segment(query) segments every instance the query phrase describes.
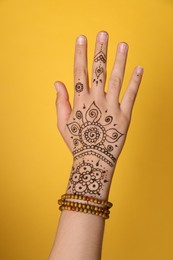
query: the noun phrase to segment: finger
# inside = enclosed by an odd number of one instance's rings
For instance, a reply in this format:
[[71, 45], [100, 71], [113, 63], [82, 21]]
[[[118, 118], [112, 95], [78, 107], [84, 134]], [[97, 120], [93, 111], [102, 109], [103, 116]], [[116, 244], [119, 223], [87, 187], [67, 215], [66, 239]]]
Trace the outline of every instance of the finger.
[[92, 85], [93, 89], [98, 92], [98, 90], [100, 95], [100, 90], [104, 90], [105, 83], [106, 79], [106, 67], [107, 53], [108, 37], [108, 33], [103, 31], [102, 31], [98, 33], [96, 41], [95, 50], [94, 60], [93, 64], [92, 75]]
[[115, 101], [115, 98], [118, 103], [119, 99], [119, 96], [123, 81], [125, 70], [126, 63], [128, 51], [128, 44], [127, 44], [123, 42], [118, 44], [116, 54], [115, 62], [113, 68], [108, 85], [107, 99], [108, 98], [114, 98]]
[[71, 113], [71, 106], [69, 102], [69, 96], [65, 86], [62, 82], [55, 82], [55, 87], [57, 91], [56, 105], [57, 115], [57, 122], [58, 128], [61, 132], [66, 126], [66, 124], [68, 120]]
[[127, 117], [128, 118], [129, 118], [130, 120], [133, 107], [136, 97], [140, 84], [143, 74], [143, 68], [139, 66], [134, 69], [136, 70], [134, 70], [128, 86], [121, 103], [120, 106], [120, 108]]
[[74, 78], [75, 92], [74, 97], [75, 99], [82, 95], [85, 95], [88, 91], [88, 78], [87, 59], [87, 40], [85, 36], [82, 35], [78, 37], [76, 41], [75, 51], [74, 66]]

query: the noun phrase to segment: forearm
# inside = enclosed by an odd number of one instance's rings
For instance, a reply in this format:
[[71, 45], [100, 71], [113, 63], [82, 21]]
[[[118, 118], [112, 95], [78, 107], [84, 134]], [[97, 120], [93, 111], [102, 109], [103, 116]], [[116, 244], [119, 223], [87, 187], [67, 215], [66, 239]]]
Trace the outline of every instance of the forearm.
[[[60, 219], [57, 233], [55, 241], [49, 260], [56, 260], [54, 259], [63, 260], [69, 259], [80, 260], [101, 260], [102, 243], [105, 223], [105, 219], [99, 215], [89, 214], [83, 212], [79, 212], [68, 210], [63, 210]], [[111, 182], [113, 169], [108, 165], [94, 157], [85, 156], [85, 158], [75, 161], [73, 165], [67, 188], [67, 194], [78, 194], [77, 197], [86, 197], [100, 200], [108, 200], [109, 193]], [[83, 205], [95, 205], [95, 203], [89, 201], [85, 202], [85, 204], [83, 200], [75, 200], [74, 196], [73, 199], [68, 199], [69, 205], [72, 201], [73, 205], [76, 202]], [[82, 188], [81, 193], [80, 188]], [[104, 206], [101, 205], [100, 208]]]
[[105, 221], [103, 218], [89, 214], [85, 214], [78, 212], [66, 211], [62, 211], [61, 215], [55, 241], [49, 260], [70, 260], [68, 259], [75, 260], [100, 260], [101, 258], [102, 241], [103, 237]]

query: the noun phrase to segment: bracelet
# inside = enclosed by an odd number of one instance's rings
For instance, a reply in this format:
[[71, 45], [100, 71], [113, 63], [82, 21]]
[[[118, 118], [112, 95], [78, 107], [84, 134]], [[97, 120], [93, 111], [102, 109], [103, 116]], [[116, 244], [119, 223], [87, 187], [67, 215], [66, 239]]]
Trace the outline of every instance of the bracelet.
[[58, 204], [62, 206], [69, 206], [73, 208], [74, 207], [76, 207], [90, 210], [94, 210], [100, 212], [102, 212], [108, 214], [111, 212], [106, 208], [104, 208], [88, 204], [75, 202], [70, 201], [66, 201], [58, 200]]
[[[86, 213], [102, 217], [102, 218], [107, 219], [109, 218], [110, 211], [109, 210], [113, 205], [112, 203], [104, 200], [97, 199], [92, 197], [84, 196], [76, 194], [65, 194], [60, 197], [62, 198], [58, 200], [58, 204], [60, 205], [59, 209], [60, 211], [65, 210], [75, 211], [80, 212]], [[72, 201], [73, 200], [80, 200], [80, 202]], [[85, 203], [81, 203], [82, 200]], [[88, 204], [91, 202], [93, 204]]]
[[59, 209], [60, 211], [65, 210], [80, 212], [86, 213], [102, 217], [102, 218], [107, 219], [109, 218], [109, 214], [110, 212], [108, 210], [91, 205], [85, 204], [74, 202], [70, 202], [70, 205], [65, 205], [65, 204], [60, 206]]
[[76, 194], [65, 194], [61, 196], [61, 198], [62, 200], [71, 199], [81, 200], [89, 202], [93, 202], [95, 204], [101, 205], [103, 206], [107, 206], [105, 207], [110, 208], [114, 205], [112, 203], [108, 201], [102, 200], [96, 198], [85, 196], [80, 195]]

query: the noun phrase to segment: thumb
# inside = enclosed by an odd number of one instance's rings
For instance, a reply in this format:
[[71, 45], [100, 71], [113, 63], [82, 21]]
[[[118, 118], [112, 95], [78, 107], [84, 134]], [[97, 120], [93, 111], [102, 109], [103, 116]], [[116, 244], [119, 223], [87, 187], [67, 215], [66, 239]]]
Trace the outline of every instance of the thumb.
[[66, 123], [71, 113], [71, 106], [69, 102], [69, 96], [67, 90], [65, 86], [62, 82], [57, 81], [55, 84], [54, 84], [57, 91], [56, 105], [57, 117], [57, 122], [58, 128], [61, 132], [65, 127]]

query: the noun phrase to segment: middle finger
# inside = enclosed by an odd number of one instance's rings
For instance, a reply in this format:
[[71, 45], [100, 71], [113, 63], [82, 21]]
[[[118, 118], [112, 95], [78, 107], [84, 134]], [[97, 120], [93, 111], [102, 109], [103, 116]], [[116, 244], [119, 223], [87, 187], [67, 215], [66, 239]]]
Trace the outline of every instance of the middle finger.
[[104, 91], [104, 89], [106, 78], [106, 66], [107, 54], [108, 36], [107, 32], [102, 31], [98, 33], [96, 41], [95, 50], [94, 60], [93, 64], [92, 75], [92, 90], [93, 90], [100, 93], [101, 90]]

